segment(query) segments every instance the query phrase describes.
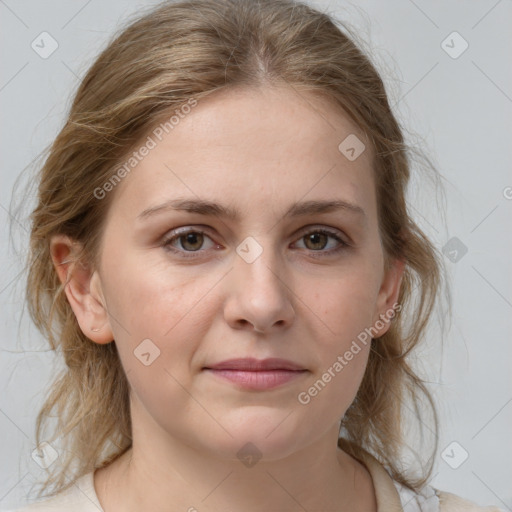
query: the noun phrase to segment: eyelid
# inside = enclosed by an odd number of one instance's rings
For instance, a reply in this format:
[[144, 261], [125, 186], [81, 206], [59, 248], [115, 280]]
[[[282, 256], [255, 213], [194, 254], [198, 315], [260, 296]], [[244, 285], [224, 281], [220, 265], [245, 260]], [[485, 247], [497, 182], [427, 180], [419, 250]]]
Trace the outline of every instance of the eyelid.
[[[171, 242], [177, 240], [181, 237], [186, 235], [190, 233], [198, 233], [204, 235], [209, 238], [216, 246], [220, 245], [214, 240], [207, 227], [192, 225], [173, 229], [166, 233], [162, 238], [162, 245], [172, 251], [176, 249], [171, 246]], [[205, 252], [204, 248], [197, 251], [190, 251], [176, 250], [176, 252], [183, 253], [189, 253], [191, 254]]]
[[350, 237], [343, 231], [341, 229], [323, 225], [319, 224], [312, 224], [303, 227], [299, 230], [295, 236], [299, 235], [299, 237], [303, 236], [308, 233], [317, 231], [322, 232], [326, 232], [332, 236], [334, 235], [338, 237], [347, 245], [352, 245], [352, 241]]
[[[339, 245], [335, 249], [313, 251], [315, 250], [302, 249], [308, 252], [314, 257], [328, 257], [352, 246], [352, 242], [348, 236], [342, 231], [337, 228], [328, 227], [323, 225], [312, 224], [303, 227], [295, 233], [295, 243], [300, 240], [309, 233], [323, 233], [337, 241]], [[207, 250], [201, 249], [194, 251], [188, 251], [177, 249], [170, 243], [190, 233], [197, 233], [207, 236], [216, 246], [220, 245], [215, 241], [210, 233], [210, 229], [208, 226], [196, 225], [190, 225], [173, 229], [166, 234], [162, 239], [162, 244], [166, 250], [182, 255], [185, 258], [194, 258], [196, 254], [207, 252]]]

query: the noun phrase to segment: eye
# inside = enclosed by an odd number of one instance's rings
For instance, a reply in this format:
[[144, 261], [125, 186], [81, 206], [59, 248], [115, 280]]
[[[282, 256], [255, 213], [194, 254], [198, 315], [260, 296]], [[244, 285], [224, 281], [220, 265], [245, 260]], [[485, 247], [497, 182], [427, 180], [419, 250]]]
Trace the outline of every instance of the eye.
[[[342, 239], [337, 232], [322, 228], [320, 228], [311, 230], [304, 234], [302, 236], [299, 240], [305, 242], [304, 244], [309, 251], [321, 253], [315, 256], [328, 256], [337, 253], [350, 246]], [[322, 249], [327, 248], [329, 238], [333, 239], [338, 244], [334, 244], [334, 247], [326, 251]]]
[[[163, 240], [162, 245], [165, 250], [175, 253], [184, 258], [200, 256], [198, 254], [214, 247], [222, 248], [210, 238], [205, 231], [198, 229], [184, 228], [186, 229], [171, 231], [169, 235]], [[344, 241], [336, 231], [332, 231], [325, 228], [317, 228], [304, 233], [299, 240], [305, 242], [305, 249], [312, 253], [319, 253], [312, 256], [316, 257], [326, 257], [337, 253], [349, 247], [349, 244]], [[329, 238], [335, 241], [334, 247], [328, 250], [324, 250], [329, 244]], [[210, 240], [210, 246], [205, 248], [204, 246], [205, 240]]]
[[[194, 257], [194, 254], [188, 255], [185, 253], [191, 253], [200, 252], [206, 238], [212, 242], [210, 248], [215, 245], [209, 236], [203, 231], [195, 229], [186, 229], [178, 232], [175, 231], [171, 232], [171, 236], [165, 238], [162, 244], [165, 249], [177, 253], [184, 257]], [[181, 248], [176, 248], [177, 243]]]

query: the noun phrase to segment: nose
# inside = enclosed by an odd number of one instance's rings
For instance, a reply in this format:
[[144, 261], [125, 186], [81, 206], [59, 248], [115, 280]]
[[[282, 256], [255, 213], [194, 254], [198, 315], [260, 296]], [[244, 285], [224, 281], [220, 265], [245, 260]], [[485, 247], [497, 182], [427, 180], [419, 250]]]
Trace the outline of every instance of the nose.
[[229, 274], [228, 289], [228, 296], [225, 303], [224, 311], [225, 319], [233, 329], [246, 329], [261, 333], [270, 333], [276, 330], [289, 328], [293, 321], [295, 314], [293, 304], [293, 292], [281, 265], [269, 249], [265, 248], [257, 259], [250, 263], [237, 255], [235, 259], [234, 268]]

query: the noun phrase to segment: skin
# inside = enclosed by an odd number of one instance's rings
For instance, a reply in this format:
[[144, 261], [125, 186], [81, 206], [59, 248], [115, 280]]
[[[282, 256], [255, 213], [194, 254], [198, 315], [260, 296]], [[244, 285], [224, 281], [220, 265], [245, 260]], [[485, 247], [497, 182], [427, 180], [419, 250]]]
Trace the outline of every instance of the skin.
[[[64, 263], [78, 246], [64, 236], [55, 236], [51, 241], [52, 257], [62, 282], [71, 277], [65, 291], [82, 330], [95, 344], [115, 341], [131, 388], [133, 448], [109, 466], [95, 472], [95, 488], [105, 512], [150, 510], [247, 511], [345, 510], [369, 512], [377, 509], [373, 485], [366, 467], [336, 447], [341, 418], [354, 399], [363, 376], [370, 347], [369, 342], [306, 406], [298, 402], [297, 394], [308, 389], [347, 350], [359, 333], [371, 326], [397, 301], [404, 263], [396, 260], [386, 272], [377, 219], [377, 206], [370, 143], [358, 158], [350, 162], [337, 148], [350, 133], [367, 140], [340, 108], [319, 97], [284, 86], [268, 86], [255, 89], [229, 89], [204, 99], [118, 184], [108, 213], [98, 270]], [[264, 391], [245, 391], [202, 370], [203, 366], [235, 357], [280, 357], [300, 363], [308, 372], [280, 387]], [[147, 208], [177, 197], [208, 199], [240, 210], [239, 221], [194, 213], [168, 210], [142, 222], [136, 216]], [[364, 217], [343, 210], [288, 219], [283, 214], [293, 202], [311, 200], [343, 199], [362, 207]], [[204, 229], [207, 234], [188, 243], [184, 237], [174, 239], [173, 246], [179, 253], [168, 252], [162, 242], [177, 228]], [[236, 248], [249, 235], [257, 241], [264, 251], [250, 264], [237, 254]], [[133, 355], [138, 345], [148, 337], [161, 353], [148, 367]], [[235, 454], [250, 441], [263, 455], [257, 464], [247, 468]], [[330, 254], [340, 243], [330, 237], [309, 241], [305, 235], [319, 228], [334, 230], [349, 246]], [[390, 327], [386, 322], [379, 336]]]

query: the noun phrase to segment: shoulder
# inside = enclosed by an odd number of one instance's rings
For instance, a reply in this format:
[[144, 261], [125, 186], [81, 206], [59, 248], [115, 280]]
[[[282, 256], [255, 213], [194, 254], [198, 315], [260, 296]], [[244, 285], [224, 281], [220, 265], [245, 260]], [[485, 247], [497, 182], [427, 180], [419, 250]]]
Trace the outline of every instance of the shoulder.
[[495, 506], [482, 506], [454, 494], [444, 491], [442, 491], [428, 485], [422, 488], [420, 492], [415, 492], [395, 481], [393, 481], [398, 492], [404, 512], [503, 512], [503, 510]]
[[481, 506], [476, 504], [457, 495], [445, 491], [435, 490], [439, 496], [441, 507], [441, 512], [504, 512], [503, 509], [496, 506]]
[[68, 512], [72, 510], [74, 512], [103, 512], [94, 490], [93, 475], [93, 471], [77, 479], [75, 483], [67, 489], [50, 498], [5, 512]]
[[388, 470], [371, 454], [365, 453], [362, 459], [372, 477], [379, 510], [383, 509], [396, 512], [505, 512], [504, 509], [494, 506], [481, 506], [454, 494], [426, 485], [417, 492], [408, 488], [392, 478]]

